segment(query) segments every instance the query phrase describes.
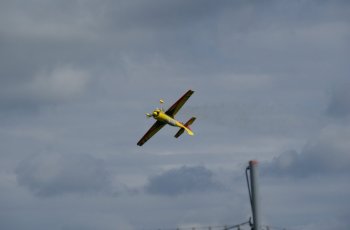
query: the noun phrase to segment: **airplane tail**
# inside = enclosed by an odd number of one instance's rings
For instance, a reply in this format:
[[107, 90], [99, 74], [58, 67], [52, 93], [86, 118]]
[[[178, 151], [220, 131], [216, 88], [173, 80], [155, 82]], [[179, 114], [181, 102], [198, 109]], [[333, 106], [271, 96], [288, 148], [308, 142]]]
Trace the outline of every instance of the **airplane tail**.
[[196, 119], [197, 118], [193, 117], [191, 119], [187, 121], [184, 125], [184, 128], [180, 128], [180, 130], [176, 133], [174, 137], [178, 138], [180, 136], [184, 133], [185, 129], [186, 131], [189, 135], [194, 135], [194, 134], [191, 129], [190, 126]]

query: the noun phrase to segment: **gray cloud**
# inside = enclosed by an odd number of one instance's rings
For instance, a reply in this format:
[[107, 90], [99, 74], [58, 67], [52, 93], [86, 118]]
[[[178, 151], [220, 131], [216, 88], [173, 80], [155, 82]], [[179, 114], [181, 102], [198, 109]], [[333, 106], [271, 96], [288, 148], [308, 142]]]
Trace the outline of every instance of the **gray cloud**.
[[2, 90], [0, 94], [1, 97], [0, 102], [0, 106], [11, 108], [17, 108], [36, 107], [41, 105], [54, 104], [71, 101], [82, 95], [88, 87], [89, 77], [88, 73], [82, 70], [72, 68], [67, 66], [68, 67], [59, 67], [51, 71], [42, 71], [36, 74], [33, 78], [29, 77], [29, 81], [23, 82], [19, 82], [15, 85], [9, 85]]
[[[121, 0], [82, 1], [2, 0], [0, 4], [0, 177], [1, 229], [77, 229], [81, 228], [108, 229], [151, 229], [163, 226], [170, 227], [228, 223], [234, 220], [245, 220], [250, 213], [243, 175], [236, 173], [242, 181], [231, 183], [232, 170], [241, 170], [250, 159], [269, 162], [262, 168], [262, 188], [268, 189], [266, 211], [271, 223], [278, 219], [277, 226], [306, 229], [316, 229], [327, 221], [349, 214], [347, 201], [349, 188], [343, 182], [349, 180], [348, 161], [349, 120], [348, 89], [349, 63], [349, 2], [341, 0], [329, 1], [296, 1], [280, 0], [258, 1], [223, 1]], [[193, 127], [196, 135], [192, 137], [184, 136], [178, 140], [173, 138], [175, 130], [167, 126], [141, 149], [135, 143], [154, 121], [144, 121], [144, 113], [153, 110], [160, 98], [171, 104], [189, 87], [197, 92], [177, 115], [184, 122], [191, 114], [198, 118]], [[126, 189], [120, 191], [106, 192], [117, 182], [123, 184]], [[86, 155], [70, 155], [70, 153], [92, 153], [102, 160]], [[205, 165], [205, 167], [180, 167], [183, 165]], [[174, 169], [158, 175], [159, 169]], [[60, 154], [37, 154], [43, 152], [55, 152]], [[284, 153], [274, 159], [275, 153]], [[85, 196], [64, 194], [90, 194]]]
[[350, 114], [350, 99], [349, 101], [350, 95], [350, 80], [346, 80], [342, 82], [342, 85], [335, 86], [331, 94], [331, 99], [329, 105], [327, 109], [327, 113], [331, 116], [335, 118], [348, 118]]
[[155, 176], [150, 178], [148, 183], [145, 188], [146, 191], [151, 194], [170, 195], [170, 196], [183, 194], [195, 192], [204, 192], [209, 191], [218, 190], [222, 189], [222, 185], [217, 181], [215, 180], [214, 175], [211, 171], [206, 168], [202, 166], [197, 166], [193, 167], [183, 166], [183, 167], [167, 171], [162, 174]]
[[343, 126], [337, 125], [332, 125], [324, 128], [318, 137], [308, 143], [299, 154], [297, 151], [289, 151], [282, 154], [263, 166], [263, 172], [276, 176], [284, 175], [291, 176], [303, 177], [311, 175], [319, 174], [323, 175], [332, 174], [350, 173], [350, 145], [348, 141], [350, 137], [350, 130], [348, 125]]
[[77, 194], [91, 193], [107, 191], [110, 187], [110, 176], [104, 166], [104, 162], [89, 155], [68, 155], [49, 154], [45, 155], [37, 155], [21, 162], [16, 169], [16, 173], [18, 184], [25, 187], [38, 196], [52, 196], [70, 193], [79, 193]]

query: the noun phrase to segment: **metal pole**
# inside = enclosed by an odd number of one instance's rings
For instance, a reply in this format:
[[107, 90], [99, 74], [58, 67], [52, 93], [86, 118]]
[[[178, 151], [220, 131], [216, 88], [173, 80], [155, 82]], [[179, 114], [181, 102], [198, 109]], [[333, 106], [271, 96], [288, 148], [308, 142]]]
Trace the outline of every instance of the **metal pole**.
[[252, 204], [253, 224], [253, 229], [256, 230], [260, 230], [260, 216], [258, 192], [258, 182], [257, 184], [258, 178], [258, 169], [257, 171], [258, 162], [254, 160], [250, 161], [249, 160], [250, 173], [251, 193]]

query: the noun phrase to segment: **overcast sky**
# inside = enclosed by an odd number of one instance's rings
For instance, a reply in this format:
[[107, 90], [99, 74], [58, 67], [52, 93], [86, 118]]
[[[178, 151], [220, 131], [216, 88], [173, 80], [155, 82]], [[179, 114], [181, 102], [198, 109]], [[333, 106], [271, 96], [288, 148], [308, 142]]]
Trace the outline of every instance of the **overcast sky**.
[[[221, 226], [241, 223], [248, 220], [251, 214], [244, 173], [249, 160], [258, 159], [262, 223], [274, 229], [299, 229], [304, 230], [349, 229], [350, 201], [350, 2], [339, 0], [331, 1], [315, 0], [277, 1], [211, 0], [100, 0], [0, 0], [0, 229], [12, 230], [42, 230], [111, 229], [134, 230], [170, 229], [179, 227]], [[172, 137], [178, 130], [172, 127], [165, 127], [142, 147], [136, 146], [137, 142], [154, 122], [143, 114], [157, 108], [159, 99], [163, 99], [167, 108], [189, 89], [196, 91], [176, 117], [183, 122], [195, 115], [198, 119], [192, 126], [195, 136], [182, 135], [178, 140]]]

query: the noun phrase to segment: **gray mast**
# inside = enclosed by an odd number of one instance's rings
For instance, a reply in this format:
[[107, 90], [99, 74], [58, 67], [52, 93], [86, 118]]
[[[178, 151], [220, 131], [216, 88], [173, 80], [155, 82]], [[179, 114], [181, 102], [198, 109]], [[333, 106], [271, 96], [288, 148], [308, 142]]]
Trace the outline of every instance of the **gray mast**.
[[258, 182], [257, 184], [258, 178], [258, 173], [257, 166], [258, 168], [258, 163], [256, 160], [253, 160], [249, 161], [250, 177], [250, 190], [251, 188], [250, 194], [251, 204], [253, 219], [253, 230], [260, 230], [261, 225], [260, 224], [260, 207], [258, 193]]

